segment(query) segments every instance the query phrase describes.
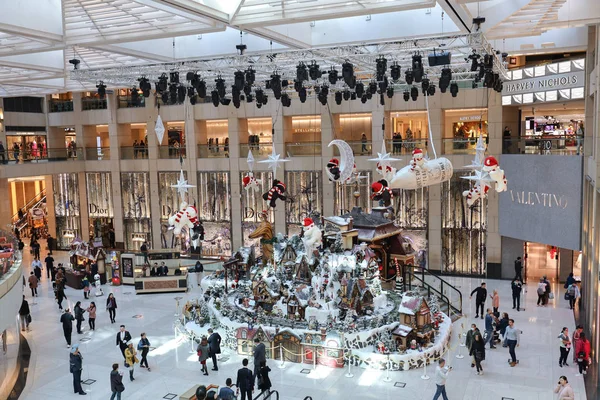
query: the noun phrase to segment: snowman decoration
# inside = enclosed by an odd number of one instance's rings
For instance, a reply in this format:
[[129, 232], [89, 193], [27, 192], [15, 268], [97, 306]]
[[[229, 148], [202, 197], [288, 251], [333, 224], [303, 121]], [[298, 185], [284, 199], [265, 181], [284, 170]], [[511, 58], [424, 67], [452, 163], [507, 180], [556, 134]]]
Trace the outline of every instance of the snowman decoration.
[[466, 198], [468, 206], [472, 206], [478, 199], [485, 197], [493, 184], [495, 184], [495, 188], [496, 192], [502, 192], [507, 190], [507, 181], [503, 170], [499, 166], [497, 159], [492, 156], [488, 156], [484, 161], [478, 176], [480, 176], [479, 182], [473, 186], [470, 190], [462, 192]]
[[412, 155], [413, 157], [411, 161], [410, 160], [411, 171], [415, 171], [416, 168], [423, 169], [424, 169], [424, 165], [425, 161], [424, 157], [423, 152], [420, 148], [418, 148], [413, 151]]
[[95, 296], [101, 296], [104, 294], [102, 289], [101, 286], [101, 281], [100, 276], [98, 273], [94, 275], [94, 285], [96, 290], [95, 292]]
[[256, 192], [260, 190], [260, 186], [259, 185], [263, 182], [260, 180], [255, 178], [252, 171], [249, 172], [243, 177], [242, 182], [243, 186], [247, 193], [250, 193], [251, 191]]
[[305, 218], [303, 222], [303, 238], [302, 238], [309, 261], [312, 260], [313, 254], [322, 244], [322, 234], [320, 229], [316, 226], [311, 218]]
[[488, 156], [484, 161], [484, 165], [482, 169], [485, 172], [487, 172], [492, 180], [495, 181], [495, 188], [496, 192], [502, 192], [507, 190], [507, 181], [503, 170], [499, 166], [498, 162], [496, 158], [492, 156]]

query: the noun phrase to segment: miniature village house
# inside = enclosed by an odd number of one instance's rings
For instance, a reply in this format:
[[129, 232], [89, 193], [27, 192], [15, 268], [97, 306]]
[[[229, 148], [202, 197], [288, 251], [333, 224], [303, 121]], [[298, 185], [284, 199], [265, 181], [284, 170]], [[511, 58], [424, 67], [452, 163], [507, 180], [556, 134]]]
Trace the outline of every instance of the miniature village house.
[[[400, 326], [392, 333], [397, 339], [405, 349], [412, 338], [407, 337], [413, 333], [416, 340], [422, 346], [426, 346], [429, 342], [433, 341], [434, 333], [432, 326], [431, 315], [431, 311], [427, 302], [423, 296], [412, 296], [405, 294], [402, 299], [399, 309], [399, 318]], [[410, 327], [411, 331], [408, 330]]]
[[261, 327], [254, 329], [249, 329], [246, 327], [239, 327], [236, 332], [237, 348], [238, 354], [252, 356], [253, 354], [253, 349], [255, 345], [254, 338], [258, 338], [260, 343], [264, 344], [266, 349], [265, 353], [267, 358], [273, 358], [273, 351], [272, 353], [273, 342], [270, 334]]
[[303, 345], [304, 363], [311, 364], [315, 363], [333, 368], [343, 368], [344, 364], [344, 352], [341, 346], [341, 339], [336, 333], [327, 333], [325, 328], [322, 328], [320, 333], [306, 333], [304, 337]]
[[374, 297], [371, 291], [367, 286], [364, 278], [359, 278], [353, 285], [350, 297], [350, 306], [355, 310], [358, 315], [367, 315], [368, 311], [373, 311], [373, 305]]
[[302, 349], [301, 338], [293, 331], [289, 329], [281, 329], [274, 337], [273, 345], [274, 349], [274, 359], [281, 360], [279, 346], [283, 347], [281, 353], [283, 356], [284, 360], [297, 363], [301, 363], [303, 354]]

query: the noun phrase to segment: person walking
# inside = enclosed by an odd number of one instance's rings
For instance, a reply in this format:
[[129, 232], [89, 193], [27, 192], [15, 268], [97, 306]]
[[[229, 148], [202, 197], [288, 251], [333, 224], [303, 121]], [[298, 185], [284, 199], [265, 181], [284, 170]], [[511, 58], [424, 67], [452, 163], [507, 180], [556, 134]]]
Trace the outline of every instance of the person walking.
[[485, 317], [485, 330], [484, 334], [485, 340], [485, 344], [490, 343], [490, 349], [495, 349], [494, 343], [492, 339], [493, 338], [494, 324], [495, 318], [491, 309], [487, 308], [487, 313]]
[[212, 370], [218, 371], [217, 358], [217, 354], [221, 354], [221, 350], [220, 346], [221, 340], [221, 336], [210, 327], [208, 330], [209, 335], [208, 340], [209, 348], [210, 352], [210, 356], [212, 360], [213, 366]]
[[112, 394], [110, 400], [115, 400], [113, 399], [121, 400], [121, 394], [125, 389], [122, 380], [123, 376], [122, 372], [118, 370], [119, 366], [118, 362], [112, 365], [112, 370], [110, 374], [110, 378], [111, 390]]
[[209, 357], [210, 350], [206, 336], [202, 336], [201, 341], [198, 345], [197, 348], [198, 361], [201, 363], [201, 370], [205, 376], [209, 376], [208, 371], [206, 364], [206, 361]]
[[509, 324], [505, 332], [505, 336], [509, 350], [511, 358], [509, 361], [511, 367], [514, 367], [518, 362], [516, 357], [515, 348], [519, 347], [520, 339], [520, 331], [514, 327], [514, 320], [509, 318]]
[[512, 291], [513, 309], [517, 308], [517, 311], [520, 311], [520, 301], [522, 289], [522, 281], [518, 279], [520, 278], [515, 278], [512, 283], [511, 286]]
[[571, 272], [567, 278], [564, 287], [566, 289], [568, 289], [570, 285], [571, 285], [577, 280], [575, 280], [573, 272]]
[[120, 349], [124, 358], [126, 358], [125, 351], [127, 349], [132, 338], [129, 332], [125, 329], [125, 325], [120, 325], [120, 331], [117, 333], [116, 338], [116, 344]]
[[362, 132], [361, 141], [361, 155], [364, 155], [365, 152], [367, 152], [367, 146], [368, 140], [365, 134], [363, 133]]
[[54, 239], [49, 233], [47, 236], [47, 240], [48, 256], [50, 256], [53, 254], [52, 251], [54, 247]]
[[515, 279], [519, 279], [522, 283], [523, 279], [522, 274], [523, 267], [521, 257], [517, 257], [517, 258], [514, 263], [515, 275]]
[[492, 295], [490, 295], [490, 297], [492, 300], [493, 312], [495, 316], [499, 316], [498, 312], [500, 300], [500, 298], [497, 290], [494, 290]]
[[546, 285], [546, 290], [544, 294], [543, 301], [544, 306], [546, 306], [548, 303], [550, 297], [551, 291], [551, 285], [546, 276], [545, 274], [543, 277], [543, 281]]
[[567, 327], [563, 327], [562, 331], [558, 337], [560, 341], [560, 348], [559, 367], [568, 366], [567, 360], [572, 344], [569, 336], [569, 332]]
[[47, 279], [53, 278], [50, 280], [54, 281], [55, 274], [54, 267], [54, 259], [51, 254], [53, 254], [50, 252], [47, 256], [44, 261], [46, 265]]
[[483, 370], [481, 364], [482, 361], [485, 360], [485, 343], [480, 333], [476, 333], [474, 336], [469, 355], [473, 357], [477, 370], [477, 375], [483, 375]]
[[581, 332], [577, 344], [576, 350], [578, 367], [579, 367], [579, 373], [575, 376], [579, 376], [587, 374], [587, 368], [591, 360], [590, 358], [591, 346], [585, 335], [585, 333]]
[[578, 341], [580, 340], [580, 336], [583, 332], [583, 326], [581, 325], [577, 325], [575, 330], [572, 336], [573, 350], [574, 348], [573, 357], [573, 362], [577, 364], [577, 349]]
[[135, 380], [134, 375], [134, 370], [135, 364], [139, 362], [138, 358], [136, 357], [137, 353], [133, 345], [133, 343], [129, 343], [127, 347], [124, 352], [125, 360], [125, 365], [129, 370], [130, 381], [134, 381]]
[[[504, 340], [506, 332], [506, 327], [508, 327], [509, 316], [508, 313], [504, 312], [502, 313], [502, 317], [500, 320], [498, 324], [498, 331], [502, 336]], [[507, 347], [506, 342], [507, 341], [503, 340], [503, 347]]]
[[[467, 332], [465, 342], [465, 346], [466, 346], [469, 353], [470, 355], [471, 353], [471, 349], [473, 341], [474, 335], [476, 334], [480, 334], [480, 332], [476, 325], [477, 324], [471, 324], [471, 329]], [[475, 365], [475, 361], [473, 357], [471, 361], [471, 365], [472, 369]]]
[[226, 382], [226, 386], [219, 389], [218, 395], [218, 399], [223, 400], [234, 400], [235, 394], [235, 392], [230, 388], [233, 386], [232, 379], [227, 377]]
[[262, 394], [266, 392], [269, 393], [271, 386], [272, 388], [272, 384], [268, 375], [271, 370], [266, 364], [266, 361], [262, 361], [260, 367], [260, 371], [259, 373], [260, 375], [258, 379], [258, 387], [261, 391], [261, 395]]
[[28, 279], [29, 288], [31, 289], [32, 297], [36, 297], [37, 295], [38, 278], [35, 275], [33, 271], [32, 271]]
[[25, 295], [23, 295], [23, 299], [18, 313], [21, 327], [21, 331], [25, 331], [25, 330], [29, 331], [30, 317], [31, 319], [29, 305], [26, 299], [25, 300]]
[[197, 281], [197, 285], [199, 286], [201, 285], [201, 281], [203, 277], [204, 273], [204, 268], [202, 263], [198, 260], [195, 264], [195, 272]]
[[140, 367], [142, 368], [146, 368], [150, 372], [151, 370], [148, 364], [147, 357], [147, 355], [150, 349], [150, 343], [148, 339], [147, 338], [145, 333], [141, 333], [141, 338], [137, 346], [139, 352], [140, 351], [141, 351], [141, 355], [142, 359], [141, 358]]
[[255, 381], [260, 370], [260, 366], [262, 361], [266, 361], [266, 349], [265, 344], [260, 342], [258, 338], [255, 337], [254, 340], [255, 346], [253, 350], [254, 364], [254, 372], [253, 374]]
[[444, 400], [448, 400], [445, 387], [449, 372], [452, 370], [452, 367], [445, 368], [445, 360], [440, 357], [438, 366], [436, 368], [435, 378], [436, 388], [437, 386], [436, 392], [434, 395], [433, 400], [437, 400], [441, 395]]
[[243, 367], [237, 371], [236, 387], [237, 385], [236, 396], [241, 391], [241, 400], [252, 400], [252, 392], [254, 389], [254, 379], [252, 371], [248, 367], [248, 359], [244, 358], [242, 362]]
[[84, 297], [85, 299], [89, 299], [89, 294], [91, 289], [91, 285], [86, 275], [82, 280], [83, 289]]
[[575, 305], [577, 301], [577, 299], [581, 296], [578, 284], [577, 282], [572, 282], [567, 289], [567, 293], [569, 300], [569, 306], [571, 310], [575, 309]]
[[573, 400], [575, 399], [574, 392], [567, 379], [564, 375], [559, 378], [558, 385], [553, 392], [558, 393], [558, 400]]
[[476, 294], [476, 314], [475, 318], [479, 318], [479, 310], [481, 310], [481, 319], [485, 318], [484, 317], [484, 306], [487, 296], [486, 282], [482, 282], [480, 287], [475, 288], [471, 293], [468, 299], [472, 299], [473, 294]]
[[545, 305], [544, 301], [544, 297], [546, 292], [546, 283], [544, 282], [544, 278], [540, 278], [537, 288], [537, 296], [538, 294], [537, 306], [539, 307], [540, 305], [543, 306]]
[[71, 347], [72, 325], [72, 323], [75, 319], [71, 313], [70, 312], [69, 308], [67, 308], [60, 318], [60, 322], [62, 323], [63, 332], [65, 339], [67, 343], [67, 347]]
[[117, 302], [112, 292], [108, 296], [106, 303], [106, 309], [108, 310], [111, 322], [111, 323], [115, 323], [117, 304]]
[[67, 298], [64, 292], [64, 287], [63, 289], [62, 285], [57, 285], [56, 294], [55, 296], [58, 303], [59, 309], [60, 310], [62, 310], [62, 301]]
[[85, 395], [87, 394], [82, 388], [81, 384], [82, 362], [83, 358], [79, 350], [79, 344], [74, 344], [71, 349], [70, 354], [70, 371], [73, 376], [73, 385], [74, 393], [77, 393], [81, 395]]
[[78, 334], [82, 334], [81, 327], [82, 322], [85, 320], [83, 315], [85, 311], [81, 306], [81, 302], [77, 301], [75, 306], [74, 309], [75, 319], [77, 322], [76, 327], [77, 325], [77, 332]]
[[96, 308], [95, 302], [91, 302], [89, 307], [87, 309], [88, 315], [88, 319], [90, 330], [95, 331], [95, 323], [97, 307]]

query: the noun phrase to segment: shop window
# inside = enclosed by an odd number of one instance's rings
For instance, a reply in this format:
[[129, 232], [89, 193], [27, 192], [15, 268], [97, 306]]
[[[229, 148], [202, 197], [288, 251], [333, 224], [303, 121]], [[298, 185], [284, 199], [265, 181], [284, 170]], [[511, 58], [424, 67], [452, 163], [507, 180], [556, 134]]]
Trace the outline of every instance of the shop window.
[[149, 175], [145, 172], [128, 172], [121, 174], [122, 203], [123, 207], [124, 217], [125, 246], [126, 250], [139, 250], [145, 239], [151, 246], [151, 229], [150, 204]]
[[[159, 188], [159, 200], [161, 227], [161, 248], [182, 248], [178, 238], [173, 235], [173, 230], [169, 230], [169, 226], [168, 221], [169, 217], [178, 212], [180, 208], [180, 203], [185, 200], [187, 202], [193, 204], [194, 194], [195, 188], [188, 189], [188, 194], [185, 199], [180, 199], [176, 188], [171, 186], [176, 184], [180, 176], [180, 172], [158, 172]], [[187, 172], [184, 170], [184, 178], [187, 179]]]
[[487, 199], [481, 199], [472, 206], [468, 207], [462, 192], [470, 189], [471, 181], [460, 178], [471, 171], [455, 171], [451, 180], [442, 183], [442, 271], [449, 274], [458, 274], [482, 276], [486, 274], [486, 244], [487, 222]]
[[[428, 247], [429, 190], [427, 186], [423, 188], [414, 190], [408, 190], [400, 189], [397, 193], [394, 199], [395, 215], [395, 224], [403, 229], [403, 236], [409, 238], [413, 248], [417, 251], [426, 250]], [[425, 252], [419, 256], [426, 257]]]
[[[247, 175], [248, 171], [242, 171], [240, 175], [241, 211], [242, 209], [242, 234], [243, 246], [250, 246], [255, 245], [255, 252], [256, 256], [261, 255], [261, 248], [258, 244], [258, 240], [248, 238], [251, 233], [255, 230], [260, 222], [259, 216], [261, 212], [267, 208], [265, 203], [262, 197], [263, 193], [268, 192], [272, 185], [272, 173], [267, 171], [257, 172], [253, 172], [254, 178], [260, 182], [258, 191], [254, 191], [250, 188], [247, 192], [243, 186], [243, 178]], [[274, 222], [274, 214], [271, 208], [269, 211], [269, 221]]]
[[[310, 217], [314, 220], [318, 219], [322, 214], [323, 195], [322, 190], [322, 173], [319, 171], [287, 171], [285, 177], [286, 191], [286, 195], [294, 201], [285, 201], [286, 213], [286, 222], [288, 235], [296, 234], [300, 232], [304, 218]], [[277, 206], [281, 207], [282, 203]]]
[[356, 206], [360, 207], [367, 213], [371, 208], [372, 202], [370, 198], [371, 192], [371, 171], [364, 170], [362, 171], [358, 171], [360, 176], [366, 177], [355, 183], [344, 185], [330, 182], [330, 184], [335, 185], [334, 200], [334, 215], [342, 215], [348, 213]]
[[78, 183], [78, 175], [74, 173], [53, 174], [53, 188], [55, 209], [56, 229], [57, 247], [60, 249], [69, 249], [72, 242], [76, 237], [81, 237], [79, 192]]
[[203, 223], [205, 231], [205, 239], [202, 243], [202, 254], [209, 256], [230, 256], [232, 253], [231, 230], [231, 197], [229, 177], [229, 172], [198, 172], [198, 217]]
[[111, 172], [93, 172], [91, 173], [86, 173], [86, 178], [88, 205], [88, 212], [90, 232], [90, 238], [96, 238], [101, 241], [104, 247], [110, 247], [109, 233], [110, 229], [114, 227], [113, 223], [114, 213], [112, 195]]

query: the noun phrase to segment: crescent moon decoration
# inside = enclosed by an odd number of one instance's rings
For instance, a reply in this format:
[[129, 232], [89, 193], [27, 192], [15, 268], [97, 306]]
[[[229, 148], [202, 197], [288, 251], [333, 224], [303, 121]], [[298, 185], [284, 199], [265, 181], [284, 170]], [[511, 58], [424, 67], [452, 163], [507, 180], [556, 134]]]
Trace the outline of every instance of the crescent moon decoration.
[[340, 155], [340, 175], [338, 180], [335, 180], [331, 173], [326, 169], [327, 174], [332, 181], [340, 182], [344, 182], [351, 177], [354, 166], [354, 155], [352, 150], [349, 144], [345, 141], [336, 139], [330, 142], [328, 146], [329, 148], [333, 145], [337, 147], [339, 151]]

